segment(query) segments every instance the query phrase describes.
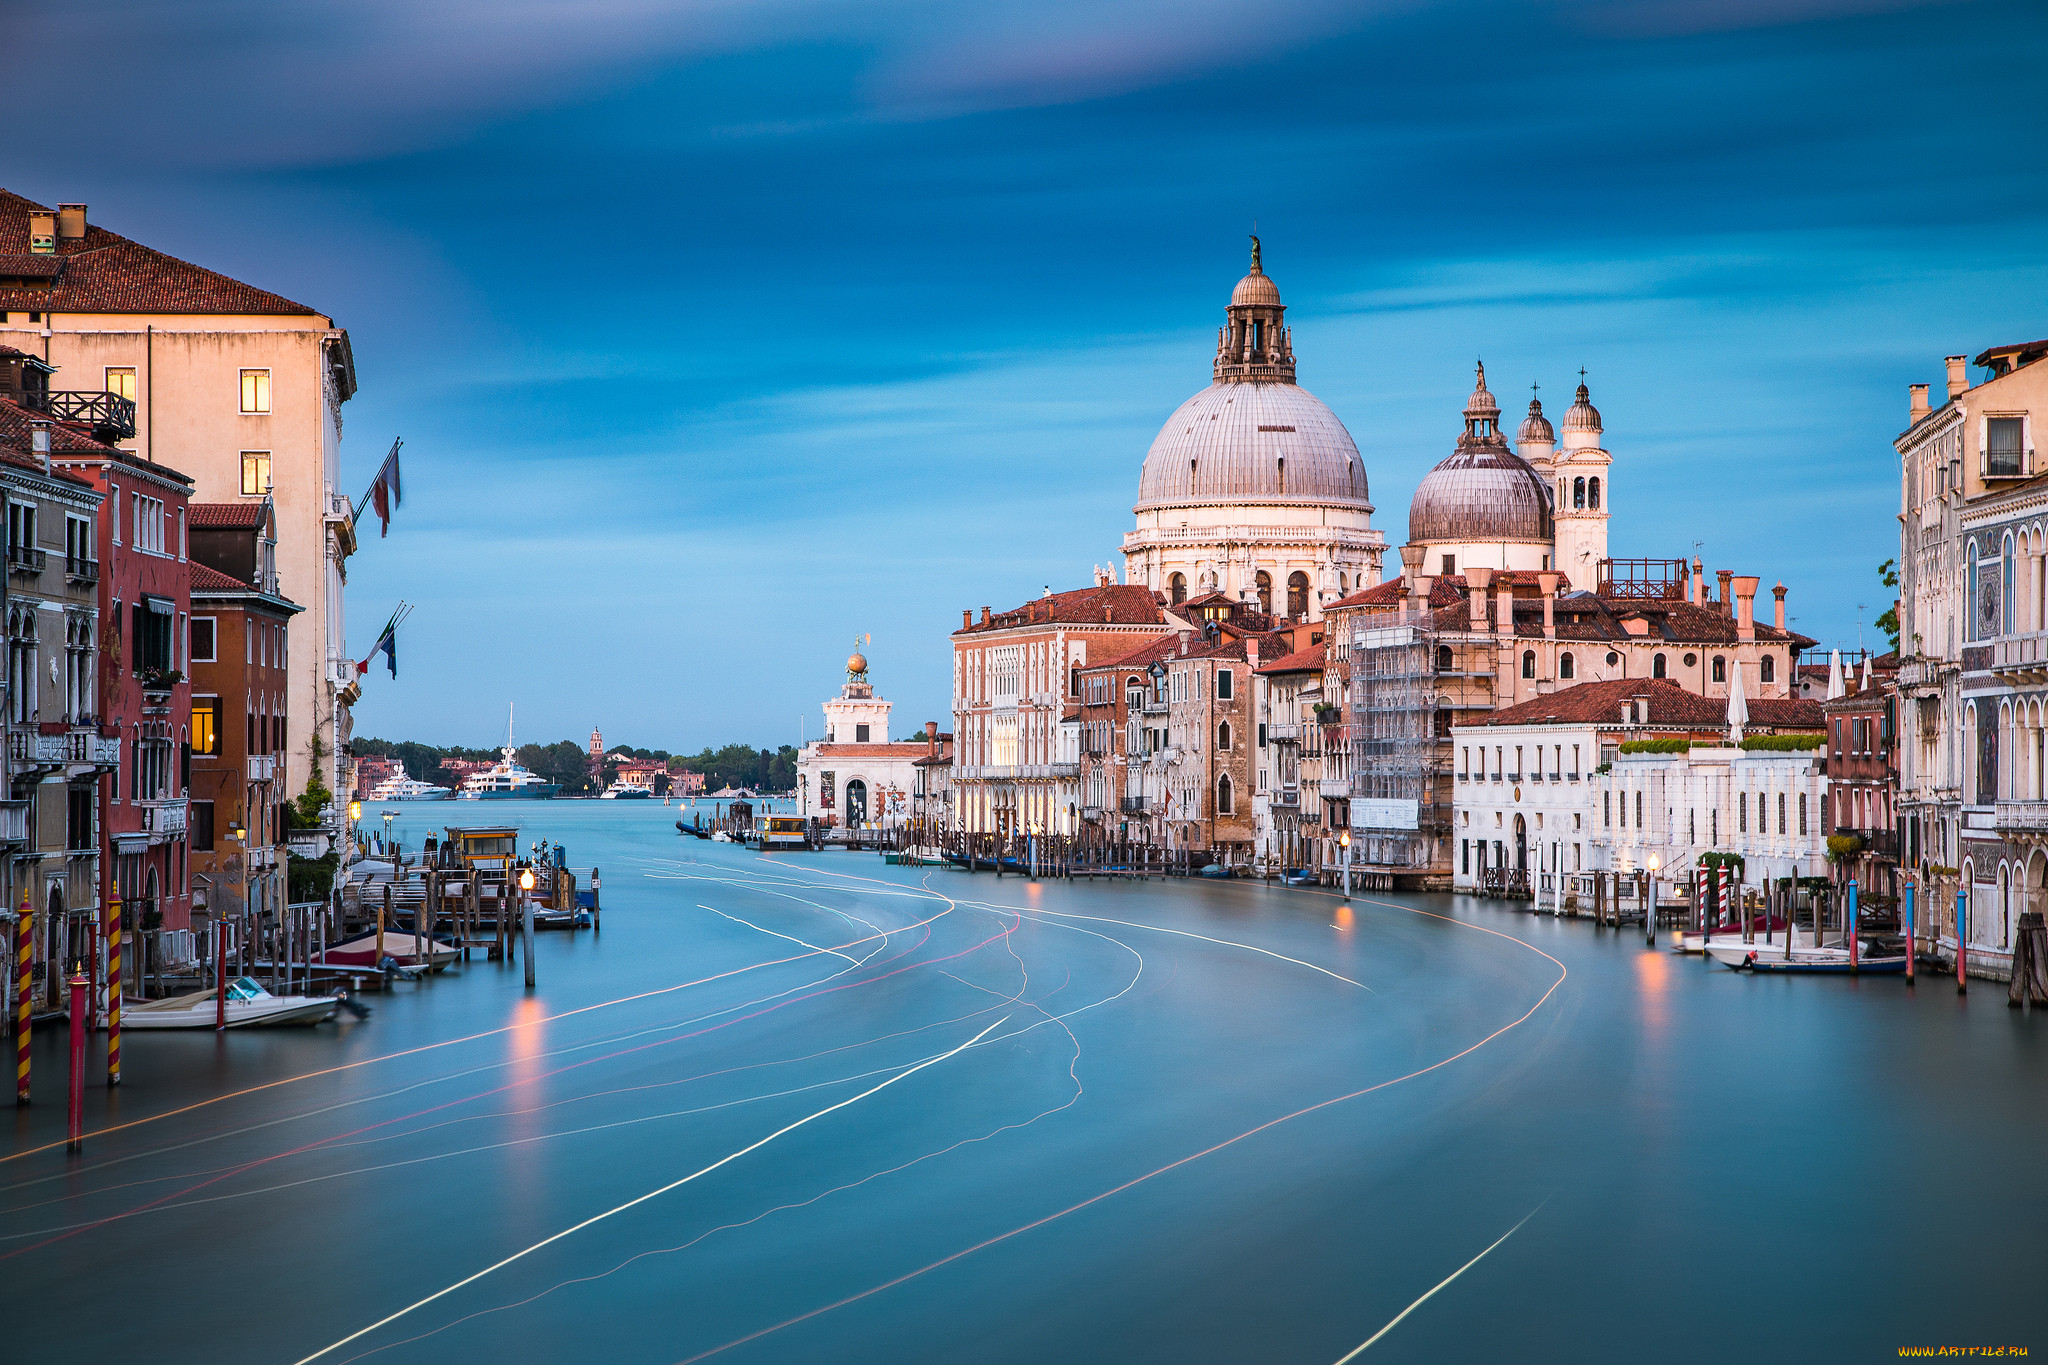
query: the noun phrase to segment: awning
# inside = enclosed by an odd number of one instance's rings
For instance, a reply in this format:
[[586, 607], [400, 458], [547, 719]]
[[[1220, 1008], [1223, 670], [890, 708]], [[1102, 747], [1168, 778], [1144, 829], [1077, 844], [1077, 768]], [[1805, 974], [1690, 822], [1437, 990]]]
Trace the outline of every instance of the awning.
[[152, 612], [167, 616], [175, 616], [175, 602], [171, 599], [149, 594], [144, 594], [143, 603]]

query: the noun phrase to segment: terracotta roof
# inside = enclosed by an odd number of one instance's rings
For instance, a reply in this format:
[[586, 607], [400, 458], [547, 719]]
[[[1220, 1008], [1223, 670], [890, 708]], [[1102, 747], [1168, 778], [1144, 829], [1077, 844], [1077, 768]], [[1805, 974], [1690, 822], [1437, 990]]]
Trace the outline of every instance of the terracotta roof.
[[[1709, 698], [1687, 691], [1670, 679], [1618, 679], [1584, 683], [1494, 712], [1479, 722], [1486, 725], [1575, 724], [1619, 725], [1623, 702], [1636, 698], [1649, 700], [1647, 725], [1657, 728], [1726, 729], [1727, 723], [1727, 698]], [[1748, 700], [1749, 727], [1760, 730], [1821, 731], [1824, 727], [1821, 704], [1812, 701], [1761, 698]]]
[[190, 566], [190, 588], [195, 594], [203, 591], [222, 592], [253, 592], [252, 586], [200, 563], [192, 562]]
[[82, 238], [59, 239], [54, 256], [29, 253], [29, 213], [47, 207], [5, 190], [0, 190], [0, 309], [72, 312], [258, 314], [319, 316], [315, 309], [155, 250], [89, 223]]
[[884, 743], [818, 743], [814, 746], [818, 756], [834, 758], [847, 757], [900, 758], [914, 756], [925, 756], [930, 751], [925, 743], [920, 741], [915, 743], [902, 742]]
[[1325, 666], [1327, 651], [1326, 643], [1319, 643], [1261, 665], [1257, 672], [1261, 675], [1320, 670]]
[[[42, 474], [40, 462], [31, 454], [33, 426], [38, 421], [49, 422], [52, 456], [112, 457], [120, 454], [117, 450], [96, 440], [81, 426], [48, 419], [44, 414], [24, 407], [10, 398], [0, 397], [0, 462]], [[58, 469], [48, 476], [89, 488], [94, 487], [90, 481]]]
[[259, 502], [227, 504], [194, 502], [189, 506], [189, 525], [194, 528], [229, 529], [259, 529], [263, 523], [263, 504]]
[[1011, 611], [993, 614], [989, 625], [976, 622], [955, 632], [955, 636], [1047, 624], [1088, 624], [1161, 625], [1166, 618], [1152, 590], [1136, 585], [1112, 584], [1054, 594], [1030, 601]]

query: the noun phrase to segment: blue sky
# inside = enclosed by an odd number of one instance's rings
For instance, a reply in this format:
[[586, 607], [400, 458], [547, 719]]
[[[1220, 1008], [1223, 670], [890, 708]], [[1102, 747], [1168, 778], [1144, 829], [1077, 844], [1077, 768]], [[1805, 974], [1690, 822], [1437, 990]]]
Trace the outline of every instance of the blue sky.
[[394, 434], [406, 438], [406, 502], [387, 540], [370, 539], [350, 565], [351, 644], [361, 650], [399, 597], [416, 603], [396, 683], [375, 671], [357, 711], [358, 734], [489, 744], [516, 699], [522, 740], [584, 735], [680, 750], [811, 736], [856, 631], [903, 731], [947, 715], [949, 640], [961, 611], [1084, 584], [1129, 527], [1139, 463], [1164, 416], [1207, 381], [1215, 327], [1255, 222], [1294, 323], [1300, 378], [1347, 422], [1366, 460], [1379, 528], [1398, 546], [1415, 482], [1450, 448], [1477, 355], [1508, 407], [1536, 380], [1555, 413], [1583, 364], [1608, 426], [1616, 555], [1684, 555], [1788, 585], [1796, 628], [1847, 645], [1882, 607], [1873, 567], [1897, 549], [1895, 436], [1911, 381], [1939, 383], [1941, 356], [2048, 334], [2047, 14], [2034, 7], [1860, 0], [1306, 4], [715, 3], [366, 0], [344, 7], [86, 0], [9, 18], [25, 42], [93, 55], [17, 74], [16, 109], [53, 111], [10, 145], [2, 184], [47, 202], [81, 200], [110, 228], [321, 307], [351, 331], [363, 391], [345, 409], [349, 480], [364, 485]]

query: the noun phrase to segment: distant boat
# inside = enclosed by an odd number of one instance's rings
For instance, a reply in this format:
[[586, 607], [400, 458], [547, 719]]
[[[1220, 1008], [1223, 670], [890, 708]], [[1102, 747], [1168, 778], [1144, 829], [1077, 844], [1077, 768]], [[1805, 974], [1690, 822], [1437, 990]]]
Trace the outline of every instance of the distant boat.
[[502, 760], [485, 771], [473, 774], [464, 781], [458, 795], [459, 799], [551, 799], [559, 792], [559, 785], [548, 782], [516, 761], [511, 722], [512, 711], [508, 708], [508, 744], [501, 749]]
[[[318, 1024], [333, 1015], [339, 1003], [337, 997], [274, 996], [252, 978], [242, 977], [228, 986], [225, 1013], [226, 1027], [235, 1028]], [[216, 1028], [220, 1013], [215, 991], [210, 989], [153, 1001], [123, 1004], [121, 1020], [124, 1029]]]
[[397, 772], [376, 785], [368, 794], [368, 800], [375, 802], [448, 799], [454, 794], [449, 788], [409, 778], [402, 766]]
[[600, 799], [651, 799], [654, 794], [651, 788], [632, 782], [617, 782], [600, 794]]

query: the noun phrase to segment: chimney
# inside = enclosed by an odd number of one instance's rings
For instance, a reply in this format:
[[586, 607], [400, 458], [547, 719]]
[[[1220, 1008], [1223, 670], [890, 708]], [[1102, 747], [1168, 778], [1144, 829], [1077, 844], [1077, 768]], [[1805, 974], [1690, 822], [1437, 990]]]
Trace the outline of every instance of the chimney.
[[1751, 641], [1755, 640], [1754, 615], [1754, 600], [1761, 579], [1753, 575], [1734, 578], [1736, 605], [1736, 616], [1738, 640]]
[[963, 630], [971, 629], [973, 622], [973, 615], [971, 607], [970, 609], [963, 609]]
[[1255, 673], [1259, 666], [1260, 656], [1259, 640], [1257, 636], [1247, 636], [1245, 642], [1246, 655], [1249, 671]]
[[1467, 569], [1464, 576], [1467, 584], [1470, 605], [1471, 629], [1476, 630], [1482, 629], [1487, 619], [1486, 594], [1493, 570], [1485, 567], [1473, 567]]
[[1696, 555], [1691, 564], [1689, 600], [1695, 605], [1704, 606], [1706, 601], [1706, 591], [1703, 561]]
[[1421, 595], [1419, 589], [1426, 547], [1419, 545], [1411, 544], [1402, 546], [1400, 553], [1403, 565], [1405, 582], [1410, 597]]
[[1731, 615], [1731, 603], [1730, 590], [1733, 572], [1728, 570], [1721, 570], [1716, 573], [1719, 586], [1718, 606], [1720, 613], [1725, 617]]
[[1545, 639], [1556, 639], [1554, 608], [1560, 574], [1551, 570], [1538, 573], [1538, 580], [1543, 597], [1544, 627]]
[[1945, 357], [1947, 392], [1947, 397], [1951, 402], [1966, 391], [1969, 386], [1967, 381], [1965, 356], [1959, 355]]
[[937, 751], [938, 724], [934, 721], [929, 721], [924, 725], [928, 746], [928, 756], [936, 759]]
[[1928, 414], [1929, 410], [1928, 396], [1929, 386], [1925, 383], [1909, 385], [1909, 425], [1916, 424]]
[[1785, 600], [1787, 589], [1781, 582], [1775, 586], [1773, 591], [1775, 600], [1774, 615], [1774, 624], [1781, 631], [1786, 629]]
[[87, 206], [83, 204], [59, 204], [57, 212], [57, 234], [61, 240], [77, 240], [85, 237], [87, 222]]
[[29, 212], [29, 249], [32, 254], [55, 254], [57, 237], [56, 215], [53, 211], [36, 209]]
[[981, 625], [987, 628], [991, 623], [991, 608], [985, 604], [981, 609]]
[[47, 474], [51, 472], [51, 434], [49, 421], [38, 419], [31, 422], [31, 449], [43, 472]]
[[1512, 587], [1504, 583], [1495, 588], [1495, 618], [1494, 627], [1496, 632], [1512, 635], [1513, 627]]

